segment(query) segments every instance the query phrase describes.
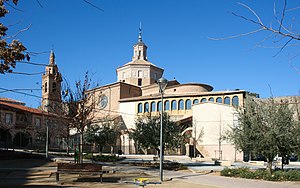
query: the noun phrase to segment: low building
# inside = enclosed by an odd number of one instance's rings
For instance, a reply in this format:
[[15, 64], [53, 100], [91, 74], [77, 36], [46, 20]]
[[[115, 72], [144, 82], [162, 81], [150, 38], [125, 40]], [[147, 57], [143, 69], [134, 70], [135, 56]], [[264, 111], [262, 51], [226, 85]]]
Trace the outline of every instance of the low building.
[[58, 70], [58, 68], [55, 62], [55, 56], [53, 51], [50, 52], [49, 64], [45, 67], [45, 72], [42, 77], [43, 87], [42, 85], [41, 109], [32, 108], [25, 106], [25, 103], [11, 99], [4, 98], [0, 98], [0, 148], [33, 148], [44, 149], [46, 145], [46, 133], [48, 128], [49, 147], [55, 149], [67, 148], [67, 143], [66, 139], [69, 135], [67, 127], [63, 118], [60, 114], [62, 113], [61, 88], [61, 84], [62, 78]]
[[48, 126], [49, 146], [52, 148], [56, 148], [61, 149], [65, 146], [64, 139], [67, 134], [67, 130], [62, 127], [59, 120], [58, 116], [55, 114], [43, 111], [43, 110], [32, 108], [25, 106], [25, 103], [19, 102], [11, 99], [7, 100], [0, 98], [0, 148], [25, 148], [40, 149], [44, 149], [46, 145], [46, 131]]

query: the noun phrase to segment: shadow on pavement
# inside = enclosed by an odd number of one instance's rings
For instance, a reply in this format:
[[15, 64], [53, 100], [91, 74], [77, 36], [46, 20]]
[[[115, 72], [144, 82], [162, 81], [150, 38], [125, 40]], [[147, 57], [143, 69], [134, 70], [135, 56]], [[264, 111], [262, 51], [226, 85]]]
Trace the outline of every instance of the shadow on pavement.
[[[51, 165], [54, 165], [48, 160], [44, 159], [44, 157], [40, 155], [35, 155], [30, 153], [4, 150], [0, 150], [0, 187], [26, 187], [27, 183], [36, 179], [39, 179], [47, 177], [47, 173], [51, 174], [50, 169]], [[49, 186], [52, 187], [54, 186]]]
[[[81, 177], [83, 178], [79, 178], [73, 182], [99, 182], [99, 177]], [[105, 183], [118, 183], [118, 181], [122, 178], [118, 177], [103, 177], [102, 182]]]
[[190, 175], [192, 174], [180, 176], [174, 176], [173, 179], [186, 179], [190, 177], [194, 177], [206, 175], [213, 173], [215, 172], [212, 170], [211, 171], [204, 173], [200, 173], [194, 174]]

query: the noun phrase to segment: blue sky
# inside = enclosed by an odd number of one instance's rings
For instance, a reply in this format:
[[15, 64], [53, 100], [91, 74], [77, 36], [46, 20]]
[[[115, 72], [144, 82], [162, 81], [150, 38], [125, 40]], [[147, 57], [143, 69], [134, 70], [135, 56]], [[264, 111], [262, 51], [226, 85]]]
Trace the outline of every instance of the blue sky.
[[[81, 0], [50, 0], [28, 1], [20, 0], [17, 10], [8, 7], [11, 13], [1, 20], [6, 24], [14, 25], [8, 29], [10, 35], [31, 25], [30, 29], [17, 36], [31, 52], [39, 53], [31, 56], [31, 62], [48, 64], [50, 50], [53, 46], [56, 56], [56, 61], [64, 78], [74, 85], [75, 80], [83, 78], [85, 72], [89, 71], [93, 75], [92, 79], [102, 85], [117, 81], [115, 69], [131, 60], [132, 54], [132, 46], [137, 42], [139, 25], [142, 21], [143, 35], [143, 40], [148, 47], [148, 60], [165, 70], [164, 77], [170, 80], [175, 78], [182, 83], [195, 82], [208, 84], [213, 86], [215, 91], [241, 89], [260, 94], [261, 97], [299, 95], [299, 87], [300, 76], [293, 67], [300, 67], [299, 57], [291, 59], [300, 50], [297, 46], [285, 48], [280, 54], [274, 57], [279, 50], [278, 48], [268, 48], [256, 47], [258, 43], [266, 37], [269, 33], [261, 33], [233, 39], [214, 41], [208, 37], [222, 38], [255, 30], [256, 26], [240, 18], [234, 16], [229, 12], [235, 12], [253, 18], [253, 14], [233, 0], [150, 0], [88, 0], [103, 10], [99, 10]], [[0, 75], [0, 87], [8, 89], [41, 89], [41, 75], [29, 76], [10, 74]], [[240, 0], [258, 13], [264, 22], [269, 25], [272, 20], [274, 0]], [[40, 104], [40, 98], [0, 90], [0, 97], [8, 97], [23, 101], [29, 106], [36, 107]], [[14, 71], [21, 72], [36, 73], [44, 71], [44, 67], [19, 64]], [[287, 14], [287, 20], [294, 16], [299, 18], [300, 9]], [[288, 8], [297, 7], [297, 1], [288, 1]], [[268, 41], [263, 45], [275, 47], [279, 42]], [[31, 90], [23, 92], [40, 96], [42, 92]], [[278, 8], [281, 1], [277, 0]], [[298, 24], [296, 19], [294, 26]]]

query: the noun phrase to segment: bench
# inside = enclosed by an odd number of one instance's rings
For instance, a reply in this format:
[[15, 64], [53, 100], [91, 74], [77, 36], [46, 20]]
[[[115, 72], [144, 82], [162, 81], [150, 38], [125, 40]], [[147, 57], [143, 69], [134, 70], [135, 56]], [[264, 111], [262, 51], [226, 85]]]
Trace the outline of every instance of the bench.
[[58, 163], [57, 166], [56, 178], [56, 182], [59, 182], [59, 174], [70, 174], [89, 175], [100, 175], [100, 181], [102, 184], [102, 178], [103, 174], [108, 173], [110, 172], [102, 170], [102, 166], [101, 164], [87, 163], [78, 164], [74, 163]]

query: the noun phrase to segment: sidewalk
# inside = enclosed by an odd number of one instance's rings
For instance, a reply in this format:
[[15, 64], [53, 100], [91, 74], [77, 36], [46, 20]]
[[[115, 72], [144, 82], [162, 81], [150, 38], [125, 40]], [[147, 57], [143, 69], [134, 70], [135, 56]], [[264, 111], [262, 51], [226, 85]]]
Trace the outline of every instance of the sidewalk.
[[[104, 163], [104, 168], [112, 168], [118, 172], [114, 174], [106, 174], [102, 177], [104, 181], [102, 185], [98, 182], [98, 177], [79, 177], [76, 175], [61, 175], [62, 183], [56, 184], [54, 175], [50, 176], [50, 174], [56, 171], [56, 163], [54, 162], [38, 159], [38, 160], [29, 159], [27, 160], [12, 160], [0, 161], [0, 187], [67, 187], [106, 187], [110, 188], [119, 187], [139, 187], [133, 184], [133, 178], [149, 178], [149, 181], [154, 182], [159, 182], [159, 170], [146, 167], [132, 166], [128, 164], [116, 163]], [[165, 160], [173, 160], [181, 163], [187, 165], [189, 169], [193, 169], [192, 171], [188, 170], [178, 171], [170, 171], [164, 170], [164, 183], [155, 185], [153, 183], [146, 186], [159, 188], [163, 187], [182, 188], [214, 188], [218, 187], [231, 188], [247, 187], [263, 188], [268, 187], [277, 188], [281, 187], [292, 188], [300, 187], [300, 182], [273, 182], [257, 180], [251, 180], [236, 178], [231, 178], [218, 176], [218, 174], [210, 171], [212, 167], [218, 168], [222, 168], [224, 167], [214, 166], [210, 163], [194, 162], [190, 158], [183, 156], [166, 156]], [[127, 156], [123, 163], [129, 163], [133, 161], [138, 162], [138, 161], [143, 162], [153, 159], [153, 156], [141, 156], [135, 155], [133, 156]], [[72, 158], [56, 157], [52, 160], [72, 161]]]

